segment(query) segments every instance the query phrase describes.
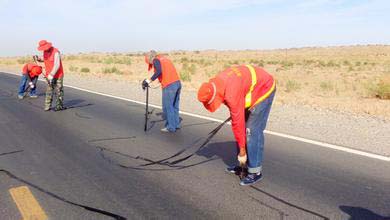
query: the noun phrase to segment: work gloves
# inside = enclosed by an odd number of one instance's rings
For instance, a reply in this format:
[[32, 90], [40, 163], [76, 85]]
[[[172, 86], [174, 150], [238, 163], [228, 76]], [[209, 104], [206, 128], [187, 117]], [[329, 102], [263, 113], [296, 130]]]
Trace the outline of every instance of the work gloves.
[[142, 83], [142, 89], [145, 90], [148, 86], [149, 88], [149, 85], [151, 81], [151, 80], [148, 79], [144, 79]]
[[244, 166], [246, 164], [247, 160], [247, 155], [245, 154], [244, 156], [240, 156], [240, 155], [237, 156], [237, 160], [239, 161], [240, 166]]
[[34, 82], [29, 82], [29, 85], [32, 90], [35, 86], [33, 83]]
[[241, 148], [240, 146], [239, 151], [239, 153], [237, 157], [238, 163], [239, 161], [240, 166], [244, 166], [245, 165], [247, 161], [247, 157], [246, 150], [245, 148]]

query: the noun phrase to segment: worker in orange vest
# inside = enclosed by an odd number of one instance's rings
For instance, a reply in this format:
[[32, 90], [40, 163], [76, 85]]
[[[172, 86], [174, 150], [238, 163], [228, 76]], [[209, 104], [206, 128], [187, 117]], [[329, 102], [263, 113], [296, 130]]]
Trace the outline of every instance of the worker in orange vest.
[[181, 88], [181, 84], [179, 76], [171, 60], [165, 56], [158, 54], [153, 50], [145, 55], [145, 61], [148, 66], [148, 71], [153, 69], [154, 73], [151, 78], [143, 80], [143, 87], [147, 87], [154, 80], [158, 79], [161, 84], [162, 90], [162, 101], [163, 111], [166, 122], [165, 127], [160, 130], [163, 132], [174, 132], [180, 128], [179, 108]]
[[[207, 82], [202, 84], [198, 92], [198, 100], [203, 103], [204, 107], [212, 113], [223, 103], [229, 108], [232, 124], [232, 129], [237, 142], [238, 152], [237, 158], [241, 167], [247, 166], [248, 170], [248, 174], [240, 180], [240, 185], [247, 185], [254, 184], [262, 178], [263, 149], [264, 149], [264, 132], [276, 90], [275, 85], [275, 81], [271, 75], [261, 68], [250, 65], [241, 65], [237, 66], [233, 66], [221, 72]], [[238, 174], [242, 169], [238, 166], [233, 167], [228, 167], [226, 171]]]
[[42, 67], [34, 63], [28, 63], [23, 66], [22, 73], [22, 77], [19, 86], [18, 93], [18, 97], [19, 99], [23, 99], [25, 95], [27, 81], [30, 89], [29, 96], [31, 98], [37, 98], [36, 91], [36, 85], [38, 78], [38, 77], [42, 72]]
[[53, 95], [53, 90], [56, 95], [56, 104], [55, 111], [64, 110], [63, 103], [64, 92], [63, 89], [63, 81], [64, 73], [60, 53], [58, 49], [52, 46], [52, 43], [42, 39], [39, 43], [38, 50], [43, 52], [43, 58], [38, 58], [38, 61], [44, 62], [45, 66], [46, 74], [45, 76], [49, 82], [46, 91], [45, 105], [44, 110], [49, 111], [51, 107], [52, 103]]

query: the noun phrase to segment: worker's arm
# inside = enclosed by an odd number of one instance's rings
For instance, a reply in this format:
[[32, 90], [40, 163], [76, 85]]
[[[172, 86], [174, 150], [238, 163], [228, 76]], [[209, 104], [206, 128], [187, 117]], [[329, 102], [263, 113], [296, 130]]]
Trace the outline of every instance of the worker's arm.
[[160, 61], [158, 59], [154, 59], [153, 64], [153, 66], [155, 71], [153, 75], [150, 79], [152, 81], [156, 80], [162, 73], [162, 70]]
[[54, 56], [54, 64], [53, 68], [49, 74], [49, 76], [50, 74], [53, 78], [54, 76], [57, 72], [59, 70], [60, 64], [60, 56], [59, 52], [56, 52]]
[[229, 109], [232, 120], [232, 129], [239, 148], [240, 148], [240, 154], [246, 153], [246, 140], [245, 117], [245, 101], [244, 94], [241, 93], [242, 89], [242, 85], [239, 81], [234, 83], [230, 83], [227, 88], [225, 92], [225, 101]]

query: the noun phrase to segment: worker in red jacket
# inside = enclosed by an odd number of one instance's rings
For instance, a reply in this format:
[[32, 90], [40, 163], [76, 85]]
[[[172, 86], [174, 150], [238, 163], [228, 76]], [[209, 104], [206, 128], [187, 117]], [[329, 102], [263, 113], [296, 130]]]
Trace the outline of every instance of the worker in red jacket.
[[[250, 65], [241, 65], [237, 66], [233, 66], [221, 72], [207, 82], [202, 84], [198, 92], [198, 100], [203, 103], [204, 107], [212, 113], [223, 103], [227, 106], [230, 112], [232, 123], [232, 129], [237, 142], [238, 152], [237, 158], [240, 166], [248, 166], [248, 175], [241, 179], [240, 185], [249, 185], [259, 181], [262, 177], [262, 169], [264, 142], [264, 132], [275, 93], [275, 81], [271, 75], [261, 68]], [[227, 168], [227, 171], [237, 174], [241, 169], [239, 166]]]
[[60, 53], [58, 49], [52, 46], [52, 43], [45, 40], [41, 40], [37, 49], [43, 52], [43, 58], [39, 58], [37, 61], [44, 62], [45, 66], [46, 73], [45, 77], [47, 78], [49, 82], [46, 91], [45, 105], [44, 110], [49, 111], [51, 107], [52, 103], [53, 95], [53, 90], [56, 94], [56, 104], [55, 111], [64, 110], [63, 103], [64, 92], [63, 89], [63, 81], [64, 73]]
[[28, 63], [23, 66], [22, 71], [22, 77], [19, 86], [18, 93], [18, 97], [19, 99], [23, 99], [25, 95], [27, 81], [30, 88], [29, 97], [32, 98], [37, 98], [36, 91], [36, 85], [38, 78], [38, 77], [42, 72], [42, 67], [36, 64], [32, 63]]
[[171, 60], [165, 56], [156, 53], [153, 49], [151, 52], [145, 55], [145, 62], [147, 63], [149, 72], [153, 68], [154, 72], [152, 77], [143, 81], [143, 87], [147, 87], [153, 81], [157, 79], [160, 81], [162, 89], [162, 103], [164, 116], [166, 120], [165, 127], [160, 130], [163, 132], [174, 132], [180, 128], [179, 108], [181, 88], [181, 84], [179, 76]]

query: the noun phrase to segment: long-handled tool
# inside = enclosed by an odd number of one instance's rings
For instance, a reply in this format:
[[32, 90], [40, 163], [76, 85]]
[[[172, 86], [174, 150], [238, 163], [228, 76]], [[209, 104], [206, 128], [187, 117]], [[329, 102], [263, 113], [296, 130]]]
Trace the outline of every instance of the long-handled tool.
[[144, 129], [145, 133], [147, 131], [147, 127], [149, 115], [148, 105], [149, 99], [149, 86], [147, 86], [146, 89], [146, 100], [145, 115], [145, 120]]
[[145, 119], [144, 130], [146, 133], [148, 125], [149, 114], [151, 114], [151, 111], [150, 113], [148, 109], [149, 101], [149, 87], [150, 87], [148, 83], [147, 83], [145, 79], [142, 83], [142, 88], [145, 92], [146, 89], [146, 98], [145, 115]]
[[[43, 74], [42, 74], [48, 85], [52, 87], [53, 89], [53, 85], [51, 81]], [[36, 65], [39, 65], [37, 62], [39, 59], [37, 55], [35, 55], [34, 54], [33, 59]]]

